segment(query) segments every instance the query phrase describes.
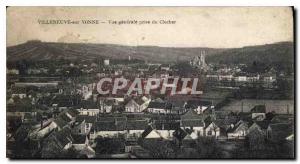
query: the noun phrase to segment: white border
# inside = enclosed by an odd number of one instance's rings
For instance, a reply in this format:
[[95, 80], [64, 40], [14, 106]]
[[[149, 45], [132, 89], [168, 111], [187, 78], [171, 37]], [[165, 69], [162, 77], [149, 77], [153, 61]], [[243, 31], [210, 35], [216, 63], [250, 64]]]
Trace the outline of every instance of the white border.
[[[134, 161], [123, 160], [101, 161], [96, 160], [84, 161], [80, 160], [64, 161], [51, 161], [47, 160], [41, 161], [40, 160], [36, 161], [11, 161], [6, 158], [6, 145], [5, 141], [6, 135], [5, 113], [6, 107], [6, 6], [294, 6], [296, 10], [299, 9], [299, 5], [300, 1], [294, 0], [197, 0], [129, 0], [108, 0], [104, 1], [98, 0], [0, 0], [0, 53], [2, 57], [0, 61], [1, 84], [0, 91], [1, 95], [0, 104], [0, 110], [3, 110], [0, 115], [0, 129], [3, 129], [0, 131], [1, 141], [0, 156], [2, 161], [6, 163], [24, 162], [29, 163], [45, 162], [50, 163], [69, 163], [78, 162], [82, 163], [87, 162], [115, 163], [124, 162], [128, 163], [131, 162], [146, 162], [165, 163], [182, 162], [221, 163], [227, 163], [231, 162], [238, 163], [244, 162], [267, 163], [283, 163], [293, 163], [297, 161], [283, 161], [279, 160], [271, 161], [246, 161], [248, 160], [240, 161], [241, 160], [233, 161], [224, 160], [212, 161], [185, 161], [181, 160], [163, 161], [142, 161], [138, 160]], [[297, 126], [297, 148], [299, 141], [299, 132], [298, 134], [299, 125], [295, 125]], [[299, 85], [300, 83], [298, 78], [297, 83], [297, 93], [299, 93]], [[299, 71], [300, 67], [298, 65], [297, 73], [297, 77], [299, 77]], [[297, 153], [296, 157], [300, 158], [299, 157], [299, 149], [297, 149]], [[299, 111], [297, 111], [297, 121], [299, 118]], [[297, 20], [295, 21], [298, 22], [299, 20], [299, 16], [296, 16]], [[299, 99], [300, 99], [298, 94], [297, 102], [300, 102]], [[299, 57], [297, 57], [297, 63], [299, 63]], [[298, 52], [298, 45], [295, 51]], [[298, 34], [294, 37], [298, 38]]]
[[84, 0], [86, 1], [78, 0], [68, 0], [64, 1], [60, 0], [52, 0], [48, 1], [44, 0], [6, 0], [4, 4], [12, 6], [18, 5], [21, 6], [41, 6], [39, 5], [48, 6], [104, 6], [250, 6], [290, 6], [294, 5], [296, 1], [286, 0], [271, 0], [273, 1], [265, 0], [225, 0], [227, 1], [221, 0], [204, 0], [200, 1], [194, 0], [185, 1], [179, 0], [127, 0], [110, 0], [106, 1], [96, 0]]

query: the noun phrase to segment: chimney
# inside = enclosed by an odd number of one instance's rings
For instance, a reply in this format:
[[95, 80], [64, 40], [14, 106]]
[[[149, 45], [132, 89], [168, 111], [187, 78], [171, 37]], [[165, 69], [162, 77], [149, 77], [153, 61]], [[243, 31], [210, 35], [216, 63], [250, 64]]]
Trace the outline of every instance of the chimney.
[[43, 118], [40, 122], [40, 127], [42, 130], [43, 126]]

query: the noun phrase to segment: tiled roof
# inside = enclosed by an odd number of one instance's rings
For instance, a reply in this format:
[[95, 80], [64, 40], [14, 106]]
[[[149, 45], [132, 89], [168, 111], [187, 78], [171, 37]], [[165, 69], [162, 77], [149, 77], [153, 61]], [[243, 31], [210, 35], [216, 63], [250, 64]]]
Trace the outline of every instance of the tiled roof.
[[71, 135], [71, 129], [68, 127], [64, 128], [62, 130], [52, 133], [56, 139], [63, 147], [67, 144], [73, 141], [73, 139]]
[[62, 113], [58, 116], [58, 117], [62, 119], [67, 122], [68, 122], [72, 121], [70, 117], [69, 118], [65, 112], [64, 112]]
[[204, 124], [202, 120], [200, 119], [192, 119], [188, 120], [181, 120], [182, 126], [183, 127], [204, 127]]
[[146, 120], [136, 120], [132, 121], [128, 121], [126, 124], [126, 129], [129, 130], [144, 130], [146, 129], [148, 125], [148, 121]]
[[153, 126], [156, 130], [174, 130], [180, 127], [180, 123], [178, 122], [160, 122], [156, 121]]
[[133, 100], [139, 105], [141, 105], [145, 103], [146, 102], [141, 99], [143, 98], [137, 98]]
[[93, 130], [100, 131], [122, 131], [126, 129], [126, 122], [110, 121], [111, 122], [105, 121], [106, 122], [97, 121], [99, 122], [95, 122], [92, 128]]
[[205, 128], [209, 126], [212, 122], [212, 118], [209, 116], [204, 119], [205, 127]]
[[98, 109], [99, 108], [95, 102], [91, 101], [82, 101], [80, 105], [78, 105], [85, 109]]
[[163, 102], [157, 102], [151, 101], [149, 104], [148, 108], [152, 108], [163, 109], [171, 109], [172, 108], [172, 104]]
[[74, 117], [78, 115], [80, 113], [75, 109], [69, 109], [68, 112], [72, 117]]
[[61, 128], [65, 127], [65, 126], [69, 123], [61, 118], [57, 118], [53, 121], [57, 124], [57, 126]]
[[33, 106], [32, 105], [28, 105], [24, 106], [24, 105], [19, 104], [17, 105], [7, 105], [6, 108], [7, 112], [34, 112], [35, 110]]
[[143, 137], [141, 138], [145, 138], [148, 134], [150, 134], [151, 131], [155, 129], [150, 125], [148, 126], [147, 127], [144, 131], [141, 136]]
[[255, 123], [262, 129], [267, 129], [270, 123], [270, 121], [264, 121], [266, 120], [262, 121], [256, 121]]
[[247, 123], [241, 120], [242, 121], [240, 121], [233, 126], [235, 127], [228, 129], [228, 131], [226, 132], [230, 133], [234, 132], [241, 126], [247, 126]]
[[211, 104], [211, 102], [209, 101], [193, 100], [188, 100], [186, 106], [184, 107], [189, 108], [197, 108], [199, 106], [210, 106]]
[[266, 113], [266, 109], [265, 105], [256, 105], [255, 107], [251, 109], [251, 113]]
[[85, 120], [86, 123], [94, 123], [96, 120], [96, 116], [81, 115], [78, 115], [76, 118], [76, 122], [83, 122]]
[[72, 135], [73, 141], [72, 143], [75, 144], [84, 144], [86, 140], [86, 135], [76, 135], [74, 134]]
[[177, 128], [173, 134], [173, 136], [179, 140], [182, 140], [184, 137], [185, 139], [185, 137], [188, 133], [182, 129], [180, 128], [178, 128], [178, 130]]
[[188, 110], [186, 113], [181, 116], [181, 120], [185, 120], [188, 119], [186, 120], [193, 119], [202, 119], [202, 117], [197, 114], [194, 110]]

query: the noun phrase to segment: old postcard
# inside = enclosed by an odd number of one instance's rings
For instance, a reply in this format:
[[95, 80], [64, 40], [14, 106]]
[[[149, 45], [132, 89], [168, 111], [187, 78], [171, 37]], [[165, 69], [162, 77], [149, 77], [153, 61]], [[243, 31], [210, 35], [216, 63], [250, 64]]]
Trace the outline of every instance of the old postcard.
[[6, 120], [6, 157], [13, 159], [73, 159], [77, 158], [100, 159], [270, 159], [295, 159], [295, 153], [295, 85], [294, 23], [292, 7], [8, 7], [7, 11]]

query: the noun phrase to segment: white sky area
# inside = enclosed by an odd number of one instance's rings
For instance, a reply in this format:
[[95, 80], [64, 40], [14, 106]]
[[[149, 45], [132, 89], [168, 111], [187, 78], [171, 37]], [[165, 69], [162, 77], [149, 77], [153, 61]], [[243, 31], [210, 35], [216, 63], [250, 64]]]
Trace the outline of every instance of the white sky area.
[[[169, 47], [200, 47], [223, 48], [230, 48], [265, 44], [284, 41], [293, 41], [293, 15], [292, 8], [288, 7], [9, 7], [7, 10], [7, 46], [17, 45], [27, 41], [36, 39], [47, 42], [89, 43], [117, 44], [134, 46], [149, 45]], [[139, 25], [113, 25], [108, 23], [109, 19], [118, 21], [127, 20], [135, 20], [139, 21], [148, 20], [171, 20], [176, 21], [176, 24], [161, 24]], [[105, 23], [91, 25], [81, 24], [60, 24], [56, 25], [52, 24], [39, 24], [37, 20], [54, 20], [52, 19], [75, 20], [95, 19]]]

